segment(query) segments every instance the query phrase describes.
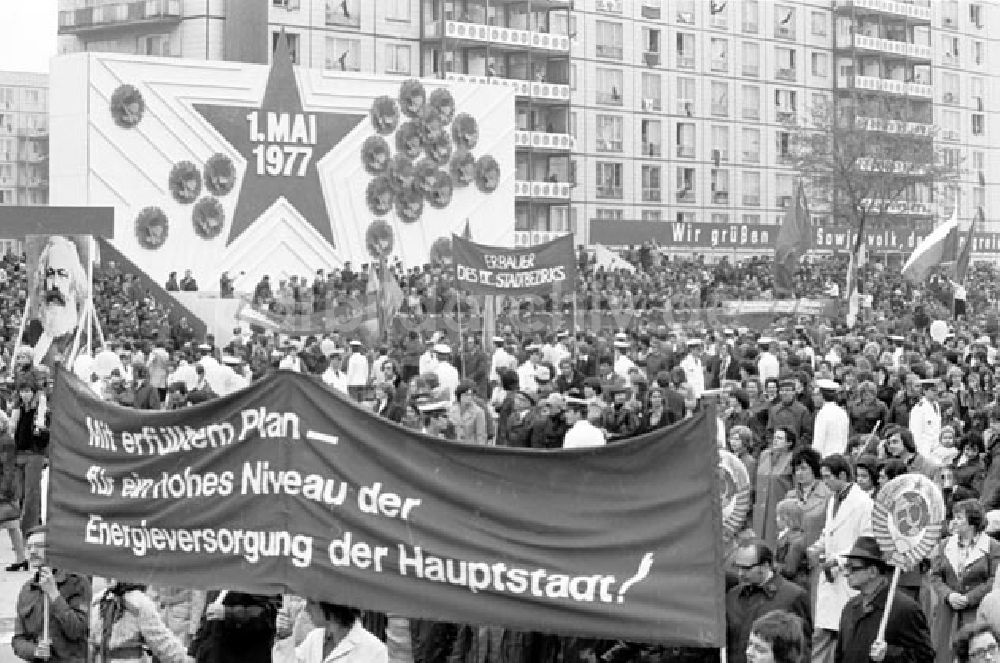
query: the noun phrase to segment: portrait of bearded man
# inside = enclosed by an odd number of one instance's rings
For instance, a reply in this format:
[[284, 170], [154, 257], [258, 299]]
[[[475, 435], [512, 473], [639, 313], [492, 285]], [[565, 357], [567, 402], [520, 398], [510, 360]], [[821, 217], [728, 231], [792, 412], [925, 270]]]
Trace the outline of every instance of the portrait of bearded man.
[[90, 283], [77, 243], [68, 237], [54, 235], [48, 236], [39, 254], [37, 264], [31, 275], [31, 288], [29, 302], [29, 319], [21, 342], [33, 347], [34, 364], [53, 365], [69, 350], [89, 297]]

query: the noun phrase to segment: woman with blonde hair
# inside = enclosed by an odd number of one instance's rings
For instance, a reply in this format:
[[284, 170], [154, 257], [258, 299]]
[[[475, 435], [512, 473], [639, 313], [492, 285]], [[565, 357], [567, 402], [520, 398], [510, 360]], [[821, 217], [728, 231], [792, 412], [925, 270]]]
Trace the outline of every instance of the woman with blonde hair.
[[806, 549], [805, 534], [802, 527], [804, 511], [798, 500], [794, 498], [787, 498], [780, 501], [776, 507], [776, 521], [779, 532], [775, 552], [775, 569], [785, 578], [794, 582], [805, 589], [809, 590], [809, 564], [806, 555]]

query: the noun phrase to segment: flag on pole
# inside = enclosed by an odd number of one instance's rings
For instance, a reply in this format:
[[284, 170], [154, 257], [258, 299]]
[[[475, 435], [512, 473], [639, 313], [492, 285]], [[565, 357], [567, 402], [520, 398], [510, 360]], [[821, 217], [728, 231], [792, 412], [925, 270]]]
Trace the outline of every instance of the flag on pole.
[[859, 227], [859, 231], [853, 243], [847, 273], [846, 293], [848, 302], [847, 325], [852, 328], [855, 324], [860, 310], [860, 299], [861, 295], [859, 281], [859, 271], [867, 262], [867, 248], [864, 239], [864, 231], [865, 219], [863, 218]]
[[600, 244], [595, 244], [596, 268], [604, 267], [605, 271], [612, 272], [621, 269], [625, 270], [631, 273], [635, 273], [636, 267], [622, 258], [617, 254]]
[[969, 227], [966, 234], [966, 238], [956, 261], [954, 269], [954, 281], [960, 285], [964, 284], [968, 270], [971, 258], [971, 251], [976, 224], [983, 214], [982, 208], [979, 208], [976, 215]]
[[935, 228], [914, 250], [902, 269], [902, 276], [913, 282], [921, 282], [932, 268], [941, 264], [954, 261], [956, 257], [958, 240], [958, 207], [956, 203], [951, 219]]
[[398, 313], [404, 299], [404, 294], [394, 274], [387, 268], [384, 272], [384, 280], [382, 286], [382, 296], [383, 310], [387, 321]]
[[774, 271], [774, 285], [775, 295], [795, 296], [794, 276], [801, 259], [812, 247], [812, 235], [804, 189], [800, 180], [795, 184], [794, 201], [791, 211], [786, 214], [778, 235], [775, 246]]

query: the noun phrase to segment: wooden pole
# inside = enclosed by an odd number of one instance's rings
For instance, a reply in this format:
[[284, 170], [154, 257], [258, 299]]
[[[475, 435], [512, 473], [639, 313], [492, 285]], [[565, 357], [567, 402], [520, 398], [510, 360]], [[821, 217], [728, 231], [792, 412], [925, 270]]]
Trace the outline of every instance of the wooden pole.
[[14, 353], [12, 354], [7, 376], [8, 380], [13, 377], [15, 360], [18, 347], [21, 345], [24, 332], [26, 326], [29, 308], [30, 299], [26, 301], [25, 306], [18, 329], [17, 335], [14, 340]]
[[899, 566], [895, 566], [883, 614], [880, 623], [877, 635], [875, 641], [880, 641], [884, 642], [884, 638], [888, 620], [892, 606], [898, 583], [901, 574], [901, 570]]

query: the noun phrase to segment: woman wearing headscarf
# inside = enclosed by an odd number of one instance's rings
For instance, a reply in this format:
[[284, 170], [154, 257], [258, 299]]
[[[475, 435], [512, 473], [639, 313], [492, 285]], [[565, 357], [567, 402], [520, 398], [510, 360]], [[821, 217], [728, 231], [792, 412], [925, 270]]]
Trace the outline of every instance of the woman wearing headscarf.
[[145, 651], [151, 652], [160, 663], [193, 663], [194, 659], [188, 655], [185, 645], [164, 623], [153, 600], [144, 593], [145, 586], [115, 580], [95, 603], [91, 612], [91, 622], [89, 636], [94, 663], [127, 662], [133, 661], [137, 663], [148, 660]]
[[793, 432], [783, 426], [775, 431], [772, 439], [771, 446], [761, 452], [757, 469], [756, 480], [755, 501], [753, 509], [753, 530], [773, 549], [777, 540], [776, 507], [777, 503], [786, 496], [793, 486], [793, 477], [792, 456], [796, 440]]

